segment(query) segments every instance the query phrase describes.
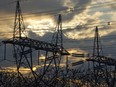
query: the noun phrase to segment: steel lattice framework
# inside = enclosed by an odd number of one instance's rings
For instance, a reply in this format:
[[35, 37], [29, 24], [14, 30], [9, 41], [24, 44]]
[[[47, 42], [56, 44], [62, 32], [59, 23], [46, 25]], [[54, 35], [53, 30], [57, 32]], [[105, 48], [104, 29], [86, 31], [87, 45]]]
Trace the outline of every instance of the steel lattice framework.
[[[103, 54], [101, 42], [99, 34], [98, 27], [96, 27], [95, 32], [94, 44], [93, 49], [93, 54], [91, 58], [86, 60], [88, 61], [92, 61], [93, 65], [93, 77], [91, 74], [91, 79], [93, 79], [93, 83], [91, 84], [95, 87], [96, 87], [100, 86], [99, 87], [103, 86], [107, 87], [105, 86], [111, 87], [116, 83], [114, 82], [116, 77], [115, 74], [115, 73], [116, 72], [112, 73], [112, 69], [111, 72], [108, 68], [108, 66], [112, 66], [115, 68], [113, 68], [114, 70], [113, 71], [116, 71], [116, 60], [111, 58], [105, 57]], [[113, 73], [114, 74], [113, 78], [112, 78]], [[110, 80], [112, 79], [112, 83]]]
[[[24, 67], [28, 67], [30, 69], [31, 73], [35, 80], [33, 81], [35, 85], [33, 86], [35, 87], [43, 85], [50, 86], [56, 86], [55, 80], [56, 81], [59, 75], [58, 76], [60, 65], [61, 57], [65, 55], [69, 55], [69, 54], [63, 47], [62, 29], [62, 19], [61, 14], [59, 15], [58, 20], [58, 21], [55, 34], [53, 35], [52, 42], [50, 43], [42, 41], [32, 39], [24, 36], [26, 32], [25, 27], [21, 10], [20, 3], [18, 0], [16, 6], [15, 18], [14, 27], [13, 38], [6, 40], [2, 41], [5, 45], [8, 44], [9, 44], [13, 45], [14, 53], [13, 53], [17, 69], [18, 77], [18, 86], [20, 87], [24, 86], [21, 83], [21, 81], [23, 81], [28, 84], [30, 84], [30, 83], [26, 81], [25, 77], [23, 75], [20, 71], [20, 68], [26, 66]], [[34, 72], [33, 67], [33, 59], [32, 50], [34, 49], [38, 51], [42, 50], [45, 51], [45, 60], [43, 65], [44, 65], [42, 72], [38, 74], [39, 73]], [[48, 71], [51, 70], [52, 70], [50, 76], [48, 72]], [[38, 56], [40, 55], [39, 53]], [[32, 77], [27, 77], [30, 78]], [[50, 83], [47, 82], [49, 81]], [[26, 84], [25, 87], [27, 86]]]
[[22, 46], [29, 47], [33, 48], [37, 50], [41, 50], [53, 52], [56, 52], [60, 54], [65, 54], [66, 56], [66, 53], [67, 53], [68, 56], [68, 53], [66, 52], [65, 51], [61, 51], [65, 49], [63, 47], [62, 49], [62, 50], [60, 48], [55, 45], [51, 43], [49, 43], [42, 41], [32, 39], [25, 37], [16, 37], [8, 40], [3, 41], [4, 44], [13, 44]]
[[[13, 57], [14, 57], [17, 70], [17, 72], [16, 77], [8, 78], [7, 79], [8, 81], [12, 80], [12, 83], [10, 83], [14, 86], [12, 87], [48, 87], [86, 87], [84, 86], [91, 87], [113, 87], [116, 81], [116, 60], [108, 57], [105, 57], [103, 54], [102, 48], [98, 27], [96, 27], [95, 32], [94, 42], [93, 49], [93, 53], [92, 57], [89, 58], [83, 61], [79, 61], [75, 63], [71, 64], [73, 65], [77, 65], [82, 64], [86, 61], [87, 61], [89, 65], [89, 61], [90, 62], [92, 66], [86, 71], [81, 69], [83, 68], [82, 67], [79, 69], [69, 69], [68, 64], [68, 57], [66, 56], [70, 55], [67, 50], [64, 49], [63, 42], [62, 22], [62, 15], [60, 14], [58, 15], [58, 19], [57, 24], [55, 28], [56, 32], [53, 35], [52, 39], [50, 43], [29, 38], [26, 36], [25, 35], [26, 33], [25, 26], [21, 10], [21, 8], [19, 0], [18, 0], [16, 4], [15, 18], [14, 25], [13, 37], [10, 39], [2, 41], [5, 45], [5, 49], [4, 51], [5, 55], [4, 56], [4, 61], [6, 58], [6, 46], [7, 44], [11, 44], [13, 47]], [[38, 66], [43, 66], [39, 73], [33, 70], [34, 63], [33, 62], [33, 50], [37, 51], [38, 53]], [[30, 71], [29, 75], [25, 76], [20, 72], [21, 67], [27, 67]], [[66, 64], [65, 69], [62, 70], [61, 67], [61, 62], [63, 58], [66, 58]], [[41, 51], [43, 52], [44, 50], [44, 56], [45, 58], [41, 64], [39, 60], [40, 60]], [[1, 79], [0, 80], [0, 85], [2, 85], [4, 87], [9, 87], [7, 83], [8, 82], [4, 83], [2, 80], [3, 78]], [[2, 73], [5, 77], [8, 76], [10, 77], [10, 75], [5, 75]], [[79, 54], [76, 56], [82, 56], [84, 55]], [[15, 82], [15, 85], [13, 85], [14, 84]], [[15, 80], [16, 78], [16, 82]]]

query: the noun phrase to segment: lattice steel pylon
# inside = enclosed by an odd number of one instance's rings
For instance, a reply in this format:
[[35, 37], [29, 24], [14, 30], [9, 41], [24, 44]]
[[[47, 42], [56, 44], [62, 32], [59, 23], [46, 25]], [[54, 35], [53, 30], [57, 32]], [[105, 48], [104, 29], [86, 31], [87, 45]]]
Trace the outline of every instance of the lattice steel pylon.
[[25, 25], [23, 19], [21, 8], [19, 0], [16, 2], [16, 8], [15, 15], [14, 28], [13, 34], [13, 38], [17, 37], [21, 38], [25, 32]]
[[102, 47], [99, 33], [98, 27], [96, 27], [95, 32], [94, 42], [93, 49], [93, 54], [91, 58], [87, 59], [87, 61], [91, 61], [93, 66], [92, 71], [89, 75], [90, 75], [89, 81], [90, 80], [88, 83], [91, 83], [89, 84], [93, 87], [114, 87], [115, 83], [116, 84], [115, 80], [116, 82], [116, 60], [112, 58], [107, 57], [103, 55]]
[[[20, 83], [20, 77], [22, 79], [23, 77], [23, 81], [26, 82], [25, 77], [22, 76], [24, 75], [20, 72], [20, 68], [25, 67], [29, 68], [30, 69], [30, 73], [31, 71], [33, 76], [34, 76], [36, 82], [36, 75], [33, 70], [33, 66], [32, 55], [32, 47], [30, 46], [31, 47], [27, 47], [23, 45], [22, 46], [20, 42], [19, 45], [13, 44], [14, 52], [14, 56], [16, 63], [18, 75], [19, 81], [19, 86], [21, 87], [22, 85]], [[22, 14], [19, 0], [18, 0], [16, 4], [16, 5], [15, 20], [14, 25], [13, 40], [15, 40], [15, 38], [19, 38], [19, 40], [24, 40], [21, 38], [26, 37], [24, 36], [26, 32], [25, 29], [25, 24], [24, 23]], [[22, 42], [23, 44], [23, 41]]]
[[[68, 58], [67, 54], [68, 55], [70, 54], [64, 49], [63, 42], [63, 36], [62, 23], [62, 16], [63, 15], [59, 14], [56, 28], [56, 32], [54, 34], [52, 38], [52, 43], [56, 45], [56, 47], [60, 49], [61, 51], [59, 57], [56, 62], [58, 63], [54, 66], [56, 66], [56, 78], [58, 78], [59, 77], [60, 69], [61, 66], [60, 65], [62, 58], [65, 57], [67, 59]], [[67, 68], [67, 63], [66, 64], [65, 68], [66, 66], [66, 72], [65, 77], [67, 75], [67, 71], [68, 67]], [[58, 53], [56, 52], [54, 52], [54, 55], [58, 55]], [[65, 84], [67, 83], [63, 84], [61, 85], [63, 86], [67, 85]], [[66, 60], [66, 62], [67, 62], [69, 61]]]
[[93, 73], [94, 77], [93, 75], [94, 81], [93, 79], [94, 83], [94, 87], [98, 87], [99, 85], [99, 87], [104, 86], [102, 87], [107, 86], [107, 82], [106, 82], [108, 77], [107, 76], [108, 72], [107, 69], [107, 65], [106, 64], [101, 62], [101, 61], [105, 60], [102, 48], [100, 37], [98, 27], [96, 27], [95, 32], [94, 42], [93, 51], [93, 71], [94, 75]]
[[[60, 79], [59, 72], [60, 74], [60, 69], [61, 65], [60, 67], [61, 59], [62, 57], [66, 55], [70, 55], [69, 54], [63, 47], [63, 40], [62, 25], [62, 18], [61, 14], [59, 14], [56, 28], [55, 28], [56, 30], [54, 34], [53, 35], [51, 43], [55, 45], [52, 52], [50, 52], [46, 51], [45, 59], [44, 64], [43, 74], [41, 76], [40, 82], [42, 78], [43, 79], [42, 81], [44, 80], [45, 82], [47, 77], [48, 78], [48, 82], [47, 80], [48, 83], [49, 81], [48, 86], [54, 87], [59, 85], [58, 84], [59, 80], [57, 79]], [[59, 49], [59, 51], [56, 50]]]
[[[27, 82], [23, 74], [22, 74], [20, 69], [25, 67], [30, 69], [31, 74], [32, 72], [32, 77], [33, 75], [35, 79], [36, 77], [36, 75], [33, 70], [33, 66], [32, 55], [32, 48], [31, 46], [27, 47], [25, 46], [27, 45], [23, 45], [25, 40], [27, 37], [24, 35], [26, 34], [25, 27], [22, 14], [19, 0], [16, 2], [16, 7], [15, 18], [14, 25], [13, 38], [9, 41], [10, 40], [3, 41], [3, 43], [8, 44], [9, 44], [9, 43], [13, 45], [13, 47], [14, 51], [13, 56], [15, 60], [17, 70], [18, 76], [18, 83], [20, 84], [17, 84], [17, 87], [24, 87], [24, 84], [22, 84], [23, 82]], [[25, 87], [26, 87], [27, 84], [25, 83]]]

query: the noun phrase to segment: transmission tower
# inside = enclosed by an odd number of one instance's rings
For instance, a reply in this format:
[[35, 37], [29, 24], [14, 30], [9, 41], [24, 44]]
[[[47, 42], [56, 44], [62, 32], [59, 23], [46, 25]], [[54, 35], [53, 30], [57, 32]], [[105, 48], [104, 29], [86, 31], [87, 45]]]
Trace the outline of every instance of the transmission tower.
[[113, 66], [111, 65], [115, 66], [114, 62], [112, 60], [114, 59], [106, 57], [103, 55], [103, 53], [100, 37], [98, 27], [96, 27], [95, 32], [94, 43], [93, 48], [93, 52], [92, 59], [87, 59], [87, 61], [92, 61], [93, 65], [93, 76], [90, 77], [93, 78], [93, 82], [92, 86], [96, 87], [100, 86], [98, 87], [107, 87], [105, 86], [111, 87], [110, 80], [109, 82], [110, 76], [108, 75], [111, 75], [111, 71], [108, 71], [108, 66]]
[[87, 61], [91, 61], [93, 66], [92, 71], [89, 75], [90, 75], [89, 81], [90, 79], [90, 85], [93, 87], [114, 87], [115, 83], [116, 84], [115, 80], [116, 82], [116, 60], [112, 58], [107, 57], [103, 55], [103, 52], [100, 38], [99, 31], [98, 27], [96, 27], [95, 32], [94, 42], [93, 49], [93, 54], [91, 58], [87, 59]]
[[[66, 67], [65, 65], [66, 69], [66, 73], [62, 75], [66, 75], [61, 77], [63, 77], [66, 78], [68, 73], [68, 56], [66, 56], [70, 54], [64, 49], [63, 42], [63, 37], [62, 24], [62, 16], [60, 13], [59, 15], [56, 28], [56, 32], [53, 36], [52, 40], [52, 44], [53, 42], [56, 46], [57, 47], [61, 50], [61, 54], [60, 52], [58, 63], [57, 66], [58, 66], [56, 70], [58, 71], [55, 71], [60, 73], [60, 63], [63, 57], [65, 57], [66, 61]], [[66, 84], [66, 83], [62, 85], [63, 86], [67, 85]], [[55, 55], [59, 55], [57, 54], [55, 53]], [[63, 81], [63, 83], [64, 83], [64, 82]]]
[[15, 60], [17, 70], [18, 76], [18, 80], [19, 82], [18, 87], [22, 87], [21, 81], [24, 80], [22, 81], [27, 82], [25, 79], [25, 78], [21, 72], [21, 70], [19, 70], [23, 67], [25, 67], [29, 68], [32, 73], [33, 76], [36, 77], [34, 72], [33, 69], [32, 54], [32, 48], [31, 46], [27, 47], [26, 46], [26, 45], [22, 45], [25, 43], [26, 44], [25, 41], [26, 38], [28, 38], [24, 36], [26, 32], [25, 29], [25, 27], [22, 14], [21, 9], [20, 3], [19, 0], [16, 2], [16, 7], [15, 18], [14, 25], [13, 38], [9, 40], [3, 41], [3, 43], [7, 44], [9, 43], [13, 45], [13, 47], [14, 51], [13, 56]]
[[15, 16], [14, 27], [13, 38], [19, 37], [20, 39], [23, 35], [24, 37], [25, 31], [25, 25], [23, 19], [21, 8], [19, 0], [16, 2], [16, 7]]
[[[42, 73], [40, 81], [41, 81], [42, 78], [45, 82], [45, 79], [49, 77], [50, 77], [49, 80], [49, 85], [54, 87], [54, 86], [58, 85], [57, 82], [56, 83], [58, 76], [59, 78], [60, 68], [61, 66], [60, 65], [62, 56], [69, 55], [69, 54], [63, 47], [63, 40], [62, 25], [62, 18], [61, 14], [59, 14], [56, 28], [55, 27], [56, 31], [53, 35], [51, 43], [54, 44], [54, 47], [52, 52], [50, 52], [46, 51], [45, 59], [44, 64], [44, 66], [43, 73]], [[50, 74], [47, 73], [51, 72], [50, 73]]]

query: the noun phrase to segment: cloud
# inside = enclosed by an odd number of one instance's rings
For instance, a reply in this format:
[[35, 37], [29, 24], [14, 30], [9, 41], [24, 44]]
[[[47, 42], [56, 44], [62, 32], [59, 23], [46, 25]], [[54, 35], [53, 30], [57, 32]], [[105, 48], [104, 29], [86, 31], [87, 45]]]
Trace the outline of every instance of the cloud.
[[[49, 11], [61, 8], [65, 9], [70, 8], [68, 9], [73, 8], [74, 11], [69, 14], [63, 15], [63, 29], [64, 37], [63, 35], [64, 41], [64, 47], [70, 51], [76, 52], [92, 53], [93, 39], [95, 31], [95, 27], [93, 27], [99, 25], [105, 20], [104, 15], [109, 15], [108, 18], [115, 21], [116, 17], [114, 11], [111, 13], [104, 14], [106, 13], [102, 12], [95, 9], [94, 8], [94, 12], [90, 12], [93, 10], [88, 8], [87, 7], [91, 5], [91, 0], [33, 0], [35, 1], [25, 2], [21, 2], [21, 6], [24, 18], [25, 26], [27, 27], [28, 35], [31, 38], [48, 42], [49, 41], [51, 41], [52, 36], [57, 22], [57, 18], [56, 14], [55, 16], [52, 15], [48, 12], [49, 15], [41, 14], [40, 16], [39, 12], [38, 14], [29, 14], [35, 12], [37, 12]], [[0, 31], [0, 37], [1, 39], [8, 38], [12, 37], [12, 35], [8, 35], [7, 32], [12, 32], [13, 30], [14, 19], [10, 20], [2, 21], [0, 21], [1, 26]], [[15, 2], [14, 4], [10, 4], [7, 8], [4, 8], [4, 5], [1, 5], [0, 12], [1, 13], [0, 15], [5, 17], [9, 17], [9, 15], [13, 16], [14, 18], [15, 6]], [[100, 27], [100, 36], [106, 36], [115, 34], [115, 30], [111, 29], [114, 28], [115, 28], [115, 24], [113, 25]], [[105, 45], [111, 45], [115, 46], [114, 42], [115, 43], [116, 42], [114, 38], [109, 40], [107, 40], [102, 44]], [[111, 53], [116, 51], [115, 50], [113, 47], [112, 52], [108, 52], [109, 50], [110, 49], [105, 50], [108, 54], [114, 57], [115, 56]], [[70, 62], [73, 62], [79, 60], [77, 59], [72, 59], [70, 56]], [[3, 0], [0, 1], [2, 4], [2, 2], [6, 3], [9, 1]], [[77, 8], [83, 8], [82, 10], [80, 9], [74, 10]], [[65, 63], [65, 60], [62, 60], [63, 63]], [[65, 38], [68, 41], [66, 42], [65, 43]], [[1, 32], [6, 32], [6, 34], [5, 34]], [[86, 40], [90, 40], [89, 42]], [[9, 6], [11, 8], [8, 8]], [[110, 15], [111, 17], [111, 18], [109, 17]], [[88, 28], [91, 27], [92, 26], [92, 28]], [[35, 55], [34, 58], [36, 58]], [[60, 11], [59, 9], [58, 12]], [[66, 12], [65, 10], [64, 12]], [[9, 49], [11, 48], [7, 48]], [[11, 50], [7, 50], [9, 51]], [[29, 29], [30, 28], [32, 29]], [[46, 30], [47, 29], [49, 30]]]
[[[56, 17], [51, 16], [47, 15], [49, 16], [44, 15], [40, 16], [39, 14], [39, 16], [35, 14], [28, 15], [27, 13], [28, 13], [32, 12], [30, 13], [41, 11], [39, 12], [43, 11], [46, 11], [53, 10], [61, 8], [68, 8], [66, 7], [71, 8], [67, 6], [69, 6], [76, 7], [74, 6], [82, 4], [85, 8], [89, 2], [90, 4], [90, 0], [80, 1], [82, 0], [75, 1], [77, 0], [52, 0], [48, 1], [44, 0], [34, 0], [32, 1], [27, 1], [21, 2], [21, 4], [22, 12], [24, 13], [23, 17], [24, 15], [24, 21], [27, 28], [31, 26], [31, 28], [36, 28], [34, 27], [38, 28], [38, 30], [40, 31], [39, 29], [42, 28], [44, 29], [47, 28], [55, 28], [55, 25], [57, 24], [55, 24], [57, 20], [56, 21]], [[7, 28], [9, 33], [9, 29], [11, 33], [13, 31], [14, 17], [12, 16], [14, 16], [15, 8], [14, 10], [15, 6], [16, 3], [15, 2], [11, 3], [10, 2], [9, 0], [9, 2], [4, 0], [1, 0], [1, 3], [3, 3], [3, 5], [1, 5], [0, 12], [2, 17], [6, 18], [10, 18], [13, 17], [13, 18], [13, 19], [6, 21], [8, 20], [4, 21], [0, 21], [3, 23], [1, 23], [3, 28], [1, 31], [2, 31], [2, 30], [6, 32]], [[75, 21], [73, 22], [72, 20], [74, 19], [75, 13], [73, 13], [73, 15], [72, 13], [70, 17], [69, 15], [63, 16], [63, 20], [65, 21], [67, 20], [71, 20], [70, 24], [72, 22], [74, 23]], [[41, 36], [43, 36], [43, 35], [48, 32], [46, 32], [44, 33], [41, 29], [41, 35], [42, 34]], [[12, 36], [8, 35], [10, 36], [5, 35], [3, 36], [7, 38]], [[6, 4], [7, 6], [8, 7], [4, 9], [4, 4]], [[7, 5], [7, 3], [10, 3], [10, 4]], [[10, 10], [8, 9], [12, 9], [12, 11]], [[7, 14], [5, 13], [9, 13], [9, 15]]]
[[98, 19], [104, 14], [100, 12], [95, 12], [97, 13], [93, 14], [92, 18], [91, 15], [88, 15], [88, 11], [86, 11], [82, 13], [78, 15], [75, 15], [73, 19], [69, 22], [65, 22], [64, 26], [65, 25], [67, 25], [74, 26], [74, 30], [73, 28], [71, 32], [71, 29], [69, 32], [68, 29], [65, 31], [66, 35], [68, 38], [77, 39], [81, 39], [90, 38], [94, 37], [94, 29], [95, 31], [94, 25], [92, 28], [88, 28], [91, 26], [87, 25], [84, 27], [83, 28], [84, 24], [90, 23], [91, 24], [101, 23], [100, 22], [102, 21]]
[[114, 22], [116, 18], [116, 12], [112, 12], [112, 16], [113, 15], [111, 18]]
[[64, 6], [70, 8], [75, 8], [73, 7], [77, 4], [75, 3], [78, 3], [78, 1], [74, 2], [74, 0], [63, 0], [61, 1], [63, 5]]
[[13, 16], [14, 15], [10, 14], [9, 15], [4, 12], [1, 12], [0, 10], [0, 38], [8, 38], [12, 37], [13, 33], [12, 35], [14, 24], [14, 16], [13, 18], [9, 16]]

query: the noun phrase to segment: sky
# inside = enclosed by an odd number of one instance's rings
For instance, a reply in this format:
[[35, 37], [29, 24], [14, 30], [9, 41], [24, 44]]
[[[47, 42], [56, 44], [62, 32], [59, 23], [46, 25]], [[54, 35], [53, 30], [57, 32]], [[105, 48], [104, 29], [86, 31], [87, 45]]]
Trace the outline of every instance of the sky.
[[[21, 4], [21, 8], [24, 19], [26, 30], [28, 33], [28, 37], [35, 39], [49, 42], [50, 41], [52, 36], [55, 31], [55, 26], [56, 28], [57, 22], [58, 14], [62, 14], [62, 24], [63, 30], [64, 48], [65, 48], [71, 53], [82, 53], [86, 54], [87, 53], [91, 55], [92, 55], [93, 44], [95, 29], [96, 26], [98, 26], [100, 35], [101, 37], [101, 41], [103, 49], [104, 55], [110, 57], [115, 58], [116, 54], [115, 55], [116, 49], [116, 39], [115, 41], [116, 28], [115, 23], [116, 25], [116, 0], [23, 0], [19, 3]], [[14, 23], [14, 19], [16, 6], [16, 2], [13, 0], [0, 0], [0, 41], [7, 39], [12, 38], [13, 27]], [[78, 59], [74, 58], [70, 57], [70, 63]], [[10, 47], [7, 48], [8, 52], [8, 56], [9, 55]], [[2, 52], [3, 50], [2, 44], [0, 48]], [[1, 58], [3, 57], [3, 53], [1, 53]], [[107, 24], [110, 23], [110, 25]]]

